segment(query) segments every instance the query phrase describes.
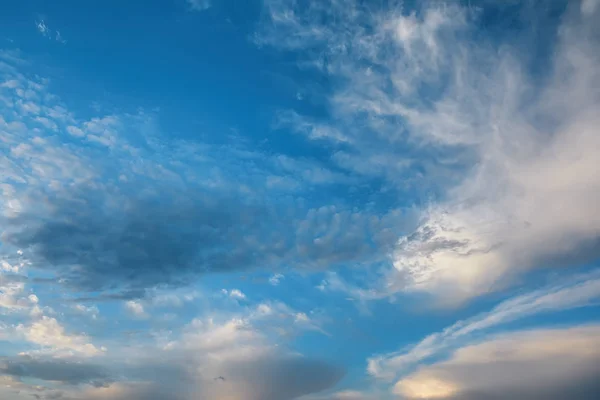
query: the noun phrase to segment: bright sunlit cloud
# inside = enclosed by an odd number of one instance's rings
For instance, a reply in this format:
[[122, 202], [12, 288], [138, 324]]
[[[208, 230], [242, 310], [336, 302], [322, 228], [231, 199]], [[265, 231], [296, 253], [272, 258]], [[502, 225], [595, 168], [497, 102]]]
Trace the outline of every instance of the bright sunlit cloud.
[[254, 2], [208, 0], [69, 2], [25, 0], [4, 6], [0, 16], [0, 398], [10, 400], [319, 400], [470, 399], [587, 400], [598, 398], [598, 338], [600, 205], [600, 4], [597, 0], [436, 2], [263, 0]]

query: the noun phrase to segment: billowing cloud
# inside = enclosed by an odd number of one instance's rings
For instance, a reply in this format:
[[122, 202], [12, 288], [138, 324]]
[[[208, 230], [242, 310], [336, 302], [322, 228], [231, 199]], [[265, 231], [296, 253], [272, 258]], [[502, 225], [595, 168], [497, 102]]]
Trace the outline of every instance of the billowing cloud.
[[102, 354], [105, 349], [99, 348], [92, 344], [86, 336], [67, 332], [64, 326], [55, 318], [43, 315], [28, 324], [19, 324], [16, 328], [16, 332], [21, 335], [28, 341], [41, 347], [43, 352], [58, 355], [72, 355], [93, 356]]

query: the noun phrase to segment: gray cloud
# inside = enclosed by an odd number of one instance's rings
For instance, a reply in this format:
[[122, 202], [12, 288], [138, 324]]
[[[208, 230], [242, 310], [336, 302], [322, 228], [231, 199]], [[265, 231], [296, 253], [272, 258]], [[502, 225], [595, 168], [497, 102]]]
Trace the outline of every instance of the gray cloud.
[[277, 359], [267, 358], [258, 359], [251, 363], [234, 366], [228, 373], [227, 379], [237, 380], [242, 378], [245, 382], [246, 400], [283, 400], [294, 399], [304, 395], [322, 391], [331, 387], [340, 380], [344, 373], [341, 369], [320, 361], [299, 357], [285, 357]]
[[106, 385], [111, 381], [107, 370], [101, 366], [84, 362], [79, 362], [56, 359], [38, 359], [27, 356], [22, 357], [4, 358], [0, 359], [0, 373], [20, 378], [33, 378], [48, 381], [55, 381], [72, 385], [87, 383], [96, 386], [102, 386]]
[[448, 400], [508, 400], [517, 399], [540, 400], [562, 400], [566, 399], [579, 400], [596, 400], [600, 395], [600, 369], [596, 363], [590, 366], [591, 371], [581, 376], [574, 377], [569, 380], [550, 382], [538, 387], [510, 387], [498, 388], [494, 390], [464, 393], [459, 395], [445, 398]]
[[339, 170], [332, 171], [314, 160], [253, 152], [236, 142], [227, 147], [182, 141], [166, 141], [159, 133], [153, 117], [143, 114], [110, 115], [79, 122], [53, 95], [50, 105], [35, 100], [48, 95], [46, 84], [28, 79], [14, 67], [2, 72], [11, 84], [1, 86], [2, 95], [16, 103], [22, 100], [24, 87], [33, 92], [29, 97], [41, 116], [55, 123], [61, 135], [40, 131], [39, 122], [27, 114], [12, 111], [0, 118], [3, 135], [1, 164], [4, 178], [0, 186], [3, 196], [0, 201], [2, 253], [11, 255], [22, 249], [24, 259], [37, 268], [56, 273], [62, 282], [86, 291], [114, 289], [120, 293], [104, 293], [104, 297], [138, 297], [148, 286], [188, 284], [192, 277], [207, 273], [246, 270], [254, 268], [274, 269], [284, 266], [310, 270], [352, 263], [370, 263], [384, 260], [391, 251], [398, 236], [404, 229], [407, 216], [396, 210], [377, 210], [364, 199], [346, 199], [337, 192], [362, 191], [356, 185], [358, 180]]
[[101, 192], [87, 187], [73, 191], [46, 195], [44, 201], [46, 211], [41, 215], [34, 202], [31, 209], [25, 209], [16, 216], [5, 221], [5, 230], [2, 235], [3, 242], [24, 250], [35, 266], [56, 271], [67, 284], [86, 290], [122, 289], [133, 291], [159, 284], [180, 284], [189, 282], [191, 276], [207, 273], [234, 271], [256, 268], [276, 268], [284, 264], [309, 269], [321, 268], [349, 262], [370, 262], [379, 259], [392, 249], [403, 215], [393, 213], [379, 217], [329, 207], [303, 212], [290, 204], [267, 206], [246, 201], [242, 198], [207, 192], [201, 194], [183, 190], [152, 188], [166, 195], [153, 195], [146, 199]]

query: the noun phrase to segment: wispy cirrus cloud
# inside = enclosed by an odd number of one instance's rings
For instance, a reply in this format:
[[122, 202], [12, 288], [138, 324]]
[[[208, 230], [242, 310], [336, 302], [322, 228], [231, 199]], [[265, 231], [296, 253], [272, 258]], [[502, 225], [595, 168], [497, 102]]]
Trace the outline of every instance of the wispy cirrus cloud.
[[440, 300], [438, 304], [453, 305], [500, 288], [524, 270], [551, 265], [575, 264], [596, 259], [599, 222], [594, 211], [600, 194], [596, 158], [599, 149], [596, 131], [598, 100], [598, 53], [597, 9], [585, 3], [555, 4], [567, 8], [560, 22], [523, 4], [522, 14], [536, 17], [530, 22], [553, 38], [544, 72], [530, 50], [543, 48], [538, 39], [485, 36], [476, 28], [492, 9], [502, 13], [504, 4], [489, 4], [480, 9], [451, 4], [425, 3], [417, 10], [407, 10], [401, 4], [392, 8], [336, 1], [302, 6], [295, 1], [267, 1], [266, 20], [256, 42], [299, 54], [300, 67], [319, 71], [330, 79], [329, 121], [313, 121], [291, 112], [285, 120], [312, 139], [327, 140], [337, 149], [331, 153], [331, 160], [357, 173], [382, 178], [400, 192], [416, 186], [436, 193], [422, 210], [421, 226], [411, 235], [400, 237], [392, 256], [394, 271], [386, 275], [390, 279], [368, 285], [375, 299], [401, 292], [425, 292]]
[[66, 41], [58, 30], [55, 31], [51, 30], [43, 19], [41, 19], [37, 21], [36, 20], [35, 25], [39, 33], [43, 36], [49, 39], [54, 40], [65, 45]]
[[460, 346], [473, 340], [479, 334], [484, 333], [512, 322], [536, 315], [540, 315], [583, 307], [597, 305], [600, 298], [600, 280], [597, 274], [571, 278], [567, 281], [507, 299], [496, 306], [492, 310], [458, 322], [440, 332], [429, 335], [416, 344], [398, 352], [370, 358], [368, 370], [370, 374], [380, 379], [389, 380], [409, 371], [417, 365], [433, 357], [442, 355], [452, 349]]
[[414, 373], [401, 379], [394, 387], [394, 393], [405, 399], [511, 399], [515, 398], [542, 399], [552, 399], [575, 398], [583, 400], [596, 398], [600, 388], [598, 384], [598, 362], [600, 355], [597, 350], [600, 337], [600, 328], [596, 325], [561, 329], [545, 329], [516, 332], [497, 336], [456, 350], [448, 360], [420, 368]]

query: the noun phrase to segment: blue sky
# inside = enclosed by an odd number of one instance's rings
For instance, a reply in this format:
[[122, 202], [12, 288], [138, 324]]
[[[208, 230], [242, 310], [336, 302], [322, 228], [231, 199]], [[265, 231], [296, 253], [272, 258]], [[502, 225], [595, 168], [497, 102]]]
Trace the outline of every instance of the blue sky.
[[600, 3], [596, 1], [324, 1], [264, 0], [41, 1], [25, 0], [0, 5], [0, 395], [1, 399], [121, 400], [197, 400], [580, 399], [597, 399], [600, 355], [599, 172], [600, 127]]

